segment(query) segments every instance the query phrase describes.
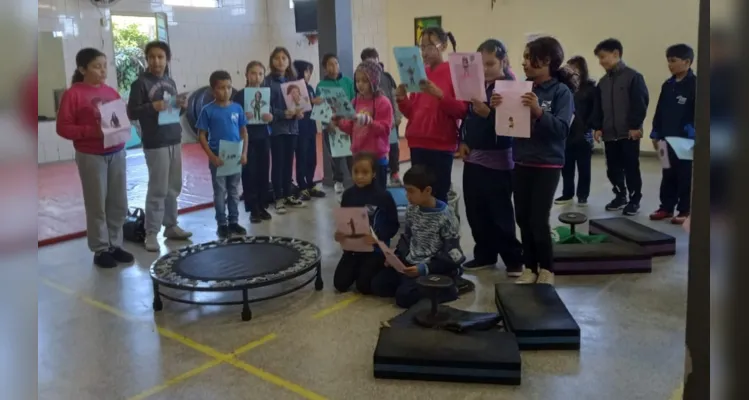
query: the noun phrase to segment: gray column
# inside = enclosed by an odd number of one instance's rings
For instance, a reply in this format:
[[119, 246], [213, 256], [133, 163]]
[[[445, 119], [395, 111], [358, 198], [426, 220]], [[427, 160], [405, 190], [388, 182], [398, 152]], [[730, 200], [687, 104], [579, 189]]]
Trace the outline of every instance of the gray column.
[[[318, 6], [317, 24], [318, 28], [318, 49], [320, 60], [327, 53], [336, 54], [339, 61], [341, 73], [352, 78], [354, 69], [352, 14], [351, 0], [317, 0]], [[327, 147], [323, 143], [323, 170], [324, 174], [323, 185], [333, 185], [333, 162], [339, 163], [344, 172], [344, 184], [348, 187], [350, 183], [350, 175], [343, 159], [332, 159]], [[324, 73], [321, 68], [320, 75]]]

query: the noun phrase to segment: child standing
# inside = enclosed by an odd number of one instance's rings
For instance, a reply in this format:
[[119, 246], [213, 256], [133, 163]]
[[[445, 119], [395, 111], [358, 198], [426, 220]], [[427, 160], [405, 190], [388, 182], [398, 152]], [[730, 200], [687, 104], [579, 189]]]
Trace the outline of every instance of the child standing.
[[334, 118], [332, 122], [333, 126], [352, 136], [351, 149], [354, 155], [360, 152], [368, 152], [374, 154], [376, 158], [376, 183], [384, 190], [387, 186], [387, 178], [389, 143], [389, 139], [393, 118], [393, 110], [389, 101], [379, 88], [379, 80], [383, 72], [379, 65], [370, 61], [364, 61], [356, 69], [355, 76], [358, 95], [354, 102], [356, 113], [354, 119], [348, 120]]
[[[296, 162], [296, 180], [299, 191], [299, 200], [308, 201], [314, 198], [322, 198], [326, 196], [326, 193], [316, 187], [314, 180], [314, 176], [317, 165], [317, 125], [316, 121], [311, 119], [311, 111], [304, 113], [304, 118], [298, 121], [299, 129], [299, 134], [297, 146], [295, 154]], [[307, 91], [312, 104], [317, 105], [322, 104], [323, 100], [321, 97], [316, 97], [313, 89], [309, 82], [314, 69], [313, 64], [302, 60], [295, 60], [293, 64], [297, 74], [297, 79], [304, 79], [307, 87]]]
[[[271, 219], [271, 215], [266, 211], [268, 193], [270, 164], [270, 125], [246, 124], [247, 134], [247, 163], [243, 166], [241, 178], [244, 196], [245, 210], [250, 213], [250, 223], [257, 223]], [[260, 61], [251, 61], [246, 68], [246, 88], [259, 88], [265, 76], [265, 68]], [[245, 88], [236, 93], [233, 100], [245, 110]], [[260, 119], [266, 123], [270, 123], [273, 119], [272, 113], [260, 114]], [[246, 119], [251, 119], [253, 113], [245, 111]]]
[[248, 135], [246, 126], [247, 120], [243, 109], [239, 104], [232, 102], [231, 95], [233, 91], [231, 77], [227, 71], [216, 71], [211, 74], [209, 81], [215, 100], [203, 107], [200, 114], [196, 125], [199, 133], [199, 140], [210, 161], [209, 166], [211, 173], [214, 195], [214, 203], [218, 228], [217, 235], [223, 239], [233, 235], [245, 235], [246, 231], [238, 222], [239, 185], [241, 178], [241, 173], [221, 177], [217, 176], [217, 168], [223, 165], [225, 161], [218, 157], [220, 141], [238, 142], [243, 140], [243, 145], [240, 163], [244, 166], [247, 162]]
[[163, 224], [165, 228], [164, 237], [168, 239], [181, 240], [187, 239], [193, 235], [179, 227], [177, 223], [178, 213], [177, 199], [182, 189], [181, 128], [179, 123], [159, 125], [159, 113], [171, 106], [164, 99], [168, 97], [176, 98], [176, 107], [182, 108], [186, 105], [184, 97], [179, 97], [175, 82], [167, 75], [168, 65], [171, 59], [171, 51], [169, 45], [160, 41], [154, 41], [146, 44], [145, 51], [148, 68], [131, 86], [128, 105], [129, 118], [140, 122], [142, 144], [149, 175], [145, 209], [145, 225], [146, 235], [144, 246], [148, 251], [159, 251], [158, 234]]
[[441, 302], [453, 301], [458, 295], [458, 282], [461, 271], [461, 264], [465, 259], [459, 243], [460, 239], [459, 223], [455, 214], [446, 203], [434, 197], [432, 188], [437, 178], [422, 165], [416, 165], [404, 174], [403, 178], [409, 204], [406, 214], [406, 224], [404, 233], [400, 238], [395, 252], [406, 266], [404, 275], [390, 267], [384, 268], [372, 281], [372, 293], [382, 297], [394, 297], [397, 305], [404, 308], [410, 308], [423, 297], [416, 282], [417, 277], [433, 274], [444, 275], [452, 278], [457, 282], [451, 291], [443, 291], [440, 297]]
[[455, 52], [455, 36], [439, 27], [430, 27], [423, 30], [421, 38], [421, 49], [426, 69], [427, 80], [421, 83], [422, 92], [408, 95], [405, 84], [398, 87], [396, 94], [399, 109], [408, 120], [406, 136], [410, 150], [412, 165], [424, 165], [435, 174], [437, 180], [434, 184], [434, 197], [446, 203], [451, 184], [451, 173], [459, 135], [457, 122], [465, 117], [467, 110], [466, 103], [456, 100], [454, 92], [449, 64], [443, 60], [443, 54], [449, 39]]
[[[349, 100], [353, 100], [355, 96], [354, 82], [350, 78], [346, 77], [341, 74], [338, 60], [336, 54], [324, 54], [322, 61], [322, 65], [325, 73], [317, 87], [317, 95], [320, 96], [320, 87], [337, 87], [342, 88], [347, 95]], [[344, 182], [344, 168], [351, 172], [353, 157], [349, 157], [331, 158], [335, 193], [342, 193], [344, 189], [343, 180]], [[324, 135], [323, 140], [326, 151], [330, 154], [330, 149], [329, 134], [335, 132], [335, 127], [330, 124], [323, 124], [323, 129]]]
[[85, 48], [76, 53], [76, 70], [73, 76], [71, 87], [65, 91], [62, 97], [57, 117], [56, 130], [61, 137], [72, 141], [76, 151], [75, 158], [81, 180], [86, 218], [88, 247], [94, 253], [93, 264], [103, 268], [114, 268], [119, 263], [131, 263], [134, 259], [132, 255], [121, 248], [123, 240], [123, 227], [128, 210], [126, 174], [126, 157], [123, 144], [108, 148], [104, 148], [100, 114], [97, 104], [113, 101], [121, 101], [118, 92], [105, 84], [107, 73], [107, 60], [105, 55], [97, 49]]
[[[658, 151], [658, 141], [664, 141], [668, 137], [679, 137], [693, 139], [695, 134], [694, 123], [696, 89], [697, 79], [691, 68], [694, 57], [694, 50], [686, 44], [678, 44], [667, 48], [666, 55], [669, 69], [672, 75], [662, 86], [653, 121], [653, 129], [650, 137], [653, 141], [654, 146]], [[651, 220], [662, 220], [670, 218], [673, 224], [683, 224], [690, 214], [691, 187], [692, 177], [692, 160], [679, 160], [671, 146], [667, 144], [670, 168], [663, 169], [660, 190], [660, 208], [649, 216]], [[678, 210], [678, 215], [673, 216], [674, 208]]]
[[[495, 129], [495, 111], [488, 104], [475, 99], [469, 106], [469, 111], [462, 125], [462, 141], [459, 147], [459, 153], [464, 162], [463, 177], [463, 196], [466, 208], [466, 215], [475, 244], [474, 251], [474, 258], [463, 265], [464, 270], [477, 270], [496, 265], [498, 254], [505, 264], [508, 276], [519, 277], [523, 270], [522, 247], [516, 236], [515, 215], [512, 200], [513, 187], [512, 176], [514, 165], [512, 157], [512, 137], [497, 136]], [[487, 100], [492, 95], [496, 80], [514, 80], [507, 72], [507, 52], [504, 44], [497, 40], [491, 39], [481, 44], [478, 49], [482, 56], [486, 85]]]
[[[523, 68], [527, 78], [533, 82], [533, 91], [522, 95], [522, 103], [529, 108], [532, 121], [530, 138], [514, 138], [513, 153], [515, 162], [514, 183], [514, 202], [516, 209], [516, 221], [520, 229], [525, 269], [516, 283], [535, 283], [554, 284], [552, 243], [549, 221], [550, 213], [564, 160], [566, 140], [573, 117], [574, 109], [573, 97], [570, 87], [574, 87], [571, 81], [571, 71], [561, 68], [565, 56], [560, 43], [552, 37], [542, 37], [528, 43], [524, 52]], [[492, 107], [501, 106], [502, 96], [496, 93], [491, 96]]]
[[[354, 185], [343, 192], [341, 202], [341, 207], [368, 207], [370, 225], [375, 232], [376, 238], [388, 245], [399, 229], [398, 212], [394, 201], [390, 193], [375, 182], [375, 171], [377, 163], [377, 156], [369, 153], [359, 153], [354, 156], [352, 172]], [[373, 235], [367, 235], [367, 239], [374, 247], [374, 251], [365, 253], [345, 251], [340, 260], [334, 274], [334, 287], [341, 292], [346, 292], [354, 282], [358, 291], [363, 294], [372, 294], [372, 280], [384, 267], [385, 259]], [[340, 243], [344, 237], [341, 233], [335, 232], [335, 240]]]

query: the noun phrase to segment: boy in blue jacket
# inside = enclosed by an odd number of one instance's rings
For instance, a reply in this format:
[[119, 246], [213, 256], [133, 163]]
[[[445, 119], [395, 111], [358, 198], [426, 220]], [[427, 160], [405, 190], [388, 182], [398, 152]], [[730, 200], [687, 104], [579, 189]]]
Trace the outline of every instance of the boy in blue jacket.
[[[296, 162], [296, 182], [299, 190], [298, 199], [304, 201], [308, 201], [314, 198], [321, 198], [326, 196], [326, 193], [316, 187], [314, 180], [314, 175], [317, 165], [317, 149], [316, 145], [317, 129], [316, 121], [311, 119], [311, 111], [304, 113], [304, 118], [298, 121], [299, 133], [295, 154]], [[303, 60], [295, 60], [293, 64], [299, 79], [304, 79], [306, 84], [309, 97], [313, 105], [318, 105], [322, 103], [322, 98], [315, 96], [315, 91], [309, 83], [310, 78], [314, 68], [313, 64]]]
[[[685, 44], [677, 44], [667, 48], [666, 55], [669, 69], [672, 75], [662, 86], [653, 121], [653, 129], [650, 137], [657, 152], [659, 141], [665, 141], [665, 137], [679, 137], [694, 139], [694, 124], [695, 100], [697, 79], [691, 68], [695, 53], [691, 47]], [[669, 144], [667, 145], [670, 168], [663, 169], [660, 190], [660, 208], [650, 215], [651, 220], [658, 221], [670, 218], [673, 224], [682, 224], [690, 214], [690, 206], [692, 171], [692, 160], [679, 160]], [[679, 214], [674, 216], [675, 207]]]

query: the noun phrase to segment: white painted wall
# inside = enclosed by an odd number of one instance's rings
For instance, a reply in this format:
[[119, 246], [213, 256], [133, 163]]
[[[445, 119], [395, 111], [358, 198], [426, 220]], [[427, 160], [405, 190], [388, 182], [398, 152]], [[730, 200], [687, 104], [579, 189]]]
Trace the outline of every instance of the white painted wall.
[[[75, 69], [75, 55], [82, 47], [94, 47], [102, 50], [110, 60], [109, 85], [116, 87], [116, 76], [114, 72], [112, 35], [108, 21], [111, 14], [147, 16], [157, 12], [164, 12], [168, 15], [170, 44], [173, 51], [172, 74], [180, 90], [191, 90], [207, 85], [210, 72], [222, 68], [232, 74], [236, 88], [244, 85], [244, 68], [249, 61], [258, 60], [267, 66], [270, 50], [276, 46], [288, 47], [293, 59], [303, 59], [311, 62], [317, 66], [318, 50], [316, 45], [309, 45], [305, 37], [295, 32], [294, 15], [288, 0], [223, 0], [219, 9], [164, 6], [162, 0], [121, 0], [109, 10], [95, 8], [89, 0], [39, 0], [39, 31], [58, 32], [62, 35], [65, 71], [68, 82]], [[379, 49], [384, 62], [388, 62], [390, 52], [387, 42], [386, 4], [378, 0], [353, 0], [352, 15], [354, 34], [354, 54], [358, 55], [363, 48], [373, 46]], [[53, 123], [39, 123], [39, 163], [72, 160], [72, 144], [57, 137]], [[311, 79], [317, 83], [319, 67]]]

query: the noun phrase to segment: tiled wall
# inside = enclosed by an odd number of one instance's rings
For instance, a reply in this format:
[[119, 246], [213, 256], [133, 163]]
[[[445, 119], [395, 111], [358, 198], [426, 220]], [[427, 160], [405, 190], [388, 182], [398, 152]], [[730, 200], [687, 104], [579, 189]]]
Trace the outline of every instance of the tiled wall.
[[[39, 0], [39, 30], [57, 32], [62, 35], [65, 60], [66, 76], [72, 76], [75, 68], [75, 53], [83, 47], [95, 47], [103, 50], [113, 63], [113, 47], [109, 19], [110, 14], [148, 16], [158, 12], [166, 12], [169, 22], [169, 40], [173, 51], [172, 74], [181, 90], [192, 90], [207, 84], [208, 74], [217, 69], [224, 69], [232, 74], [237, 87], [242, 87], [244, 80], [244, 66], [251, 60], [257, 59], [267, 64], [270, 51], [275, 46], [286, 46], [294, 59], [305, 59], [317, 65], [318, 50], [316, 45], [309, 45], [305, 37], [295, 32], [294, 15], [288, 0], [221, 0], [222, 7], [218, 9], [164, 6], [162, 0], [121, 0], [109, 10], [94, 7], [89, 0]], [[379, 49], [384, 62], [389, 59], [385, 18], [386, 8], [381, 0], [353, 0], [352, 11], [354, 35], [354, 54], [358, 55], [363, 48], [373, 46]], [[39, 123], [39, 163], [72, 159], [72, 147], [70, 143], [57, 137], [52, 123]], [[112, 63], [107, 83], [116, 87], [116, 77]], [[319, 68], [316, 69], [311, 81], [316, 85]]]

